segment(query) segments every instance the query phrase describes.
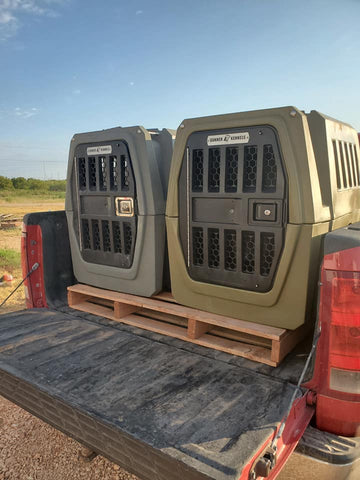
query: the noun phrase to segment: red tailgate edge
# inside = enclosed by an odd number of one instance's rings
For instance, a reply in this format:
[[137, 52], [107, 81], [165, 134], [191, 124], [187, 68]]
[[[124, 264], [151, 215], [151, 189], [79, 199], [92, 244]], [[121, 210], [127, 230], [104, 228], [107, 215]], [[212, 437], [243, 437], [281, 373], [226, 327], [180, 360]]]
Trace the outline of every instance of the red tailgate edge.
[[[269, 469], [271, 463], [269, 451], [278, 431], [280, 427], [268, 439], [262, 446], [246, 467], [245, 467], [239, 480], [261, 480], [266, 478], [268, 480], [274, 480], [283, 468], [287, 460], [296, 447], [299, 441], [303, 435], [315, 411], [315, 407], [312, 405], [313, 401], [313, 393], [308, 391], [300, 398], [295, 401], [287, 418], [284, 429], [278, 440], [275, 455], [275, 463], [273, 467]], [[266, 473], [269, 475], [261, 476], [261, 472]]]
[[22, 231], [21, 245], [22, 257], [22, 267], [23, 279], [29, 272], [35, 263], [39, 263], [39, 266], [25, 282], [25, 286], [26, 308], [47, 308], [44, 279], [43, 258], [42, 233], [40, 225], [27, 225], [23, 224]]

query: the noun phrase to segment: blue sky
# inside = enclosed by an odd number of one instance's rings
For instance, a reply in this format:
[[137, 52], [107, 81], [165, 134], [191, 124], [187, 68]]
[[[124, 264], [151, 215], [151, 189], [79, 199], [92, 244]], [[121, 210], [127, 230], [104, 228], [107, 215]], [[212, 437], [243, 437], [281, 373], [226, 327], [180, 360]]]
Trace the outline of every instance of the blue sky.
[[183, 118], [293, 104], [307, 111], [315, 109], [350, 123], [360, 132], [360, 0], [183, 0], [177, 1], [151, 0], [0, 0], [0, 175], [48, 178], [65, 178], [69, 142], [72, 134], [117, 126], [138, 125], [177, 128]]

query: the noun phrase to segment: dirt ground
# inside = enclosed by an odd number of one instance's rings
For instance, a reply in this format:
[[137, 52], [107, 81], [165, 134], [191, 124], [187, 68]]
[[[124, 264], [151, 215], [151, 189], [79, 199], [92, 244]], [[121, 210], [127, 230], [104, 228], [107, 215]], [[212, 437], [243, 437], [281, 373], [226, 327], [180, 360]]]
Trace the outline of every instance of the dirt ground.
[[[124, 471], [117, 465], [100, 456], [89, 462], [85, 462], [80, 454], [81, 445], [25, 411], [0, 396], [0, 480], [78, 480], [82, 479], [93, 480], [137, 480], [136, 477]], [[0, 204], [0, 213], [10, 213], [21, 216], [28, 212], [55, 210], [64, 209], [64, 202], [56, 202], [47, 202], [27, 204]], [[0, 232], [0, 249], [13, 249], [20, 252], [21, 228]], [[25, 300], [23, 288], [21, 287], [0, 310], [0, 314], [24, 308]], [[10, 271], [14, 278], [13, 286], [0, 287], [0, 303], [8, 295], [21, 279], [21, 269], [20, 265]]]
[[50, 211], [63, 210], [65, 201], [54, 201], [53, 199], [48, 201], [40, 201], [18, 202], [14, 203], [4, 202], [0, 202], [0, 213], [5, 214], [12, 214], [18, 217], [22, 216], [28, 213], [44, 211]]
[[0, 480], [64, 480], [68, 479], [75, 480], [136, 480], [135, 476], [126, 473], [118, 466], [99, 456], [89, 463], [84, 461], [79, 454], [81, 447], [78, 442], [74, 441], [45, 423], [0, 397], [0, 426], [1, 430], [0, 443]]

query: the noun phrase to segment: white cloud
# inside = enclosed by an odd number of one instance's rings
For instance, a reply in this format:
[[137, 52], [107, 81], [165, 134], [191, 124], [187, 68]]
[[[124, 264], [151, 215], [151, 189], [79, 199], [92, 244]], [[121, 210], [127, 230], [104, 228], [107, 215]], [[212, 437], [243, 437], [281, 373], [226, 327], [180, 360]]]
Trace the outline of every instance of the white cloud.
[[139, 15], [143, 14], [143, 10], [138, 10], [134, 13], [137, 15]]
[[1, 10], [1, 5], [0, 7], [0, 40], [6, 40], [11, 37], [15, 35], [18, 29], [18, 22], [16, 18], [9, 11], [5, 11]]
[[12, 22], [16, 19], [15, 18], [9, 11], [1, 11], [0, 9], [0, 24], [7, 24]]
[[30, 16], [37, 16], [56, 17], [60, 14], [51, 7], [60, 6], [68, 2], [70, 0], [0, 0], [0, 40], [4, 41], [16, 35], [17, 32], [21, 24], [20, 18], [24, 18], [24, 15]]
[[134, 82], [132, 80], [129, 84], [130, 86], [134, 86]]
[[72, 91], [73, 95], [80, 95], [81, 94], [81, 90], [80, 89], [76, 89]]
[[39, 113], [39, 109], [34, 107], [30, 109], [23, 109], [19, 107], [16, 107], [14, 110], [14, 115], [21, 118], [26, 119], [30, 118], [38, 114]]

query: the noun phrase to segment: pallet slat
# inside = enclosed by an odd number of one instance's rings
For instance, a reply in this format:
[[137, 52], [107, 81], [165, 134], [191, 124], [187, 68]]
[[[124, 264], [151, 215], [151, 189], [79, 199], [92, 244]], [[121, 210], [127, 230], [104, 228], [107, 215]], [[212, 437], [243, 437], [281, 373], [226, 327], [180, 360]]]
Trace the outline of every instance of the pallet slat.
[[175, 303], [170, 293], [164, 292], [153, 298], [147, 298], [105, 290], [81, 284], [68, 287], [68, 298], [69, 306], [75, 309], [107, 318], [140, 328], [176, 338], [182, 340], [247, 358], [276, 367], [286, 355], [305, 335], [306, 329], [302, 327], [296, 331], [292, 331], [243, 321], [190, 308]]

